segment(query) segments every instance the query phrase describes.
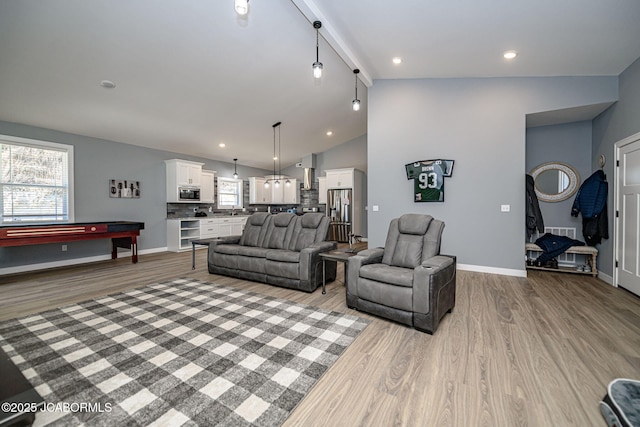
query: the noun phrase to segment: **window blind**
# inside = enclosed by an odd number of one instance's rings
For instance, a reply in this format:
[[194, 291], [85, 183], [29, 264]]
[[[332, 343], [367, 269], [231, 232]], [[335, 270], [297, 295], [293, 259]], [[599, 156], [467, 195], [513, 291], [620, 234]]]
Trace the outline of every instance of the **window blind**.
[[2, 224], [12, 224], [24, 222], [70, 222], [70, 194], [72, 190], [70, 176], [70, 159], [72, 152], [72, 147], [59, 144], [48, 143], [36, 144], [17, 143], [0, 138], [0, 177], [2, 213]]

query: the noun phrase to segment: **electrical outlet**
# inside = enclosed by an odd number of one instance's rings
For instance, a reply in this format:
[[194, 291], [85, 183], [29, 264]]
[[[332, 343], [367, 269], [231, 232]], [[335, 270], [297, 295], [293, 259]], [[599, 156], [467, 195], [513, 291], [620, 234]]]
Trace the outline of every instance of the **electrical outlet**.
[[510, 212], [510, 205], [506, 204], [508, 205], [501, 205], [501, 212]]
[[67, 250], [67, 246], [68, 245], [64, 244], [61, 246], [61, 250], [64, 252], [68, 251]]

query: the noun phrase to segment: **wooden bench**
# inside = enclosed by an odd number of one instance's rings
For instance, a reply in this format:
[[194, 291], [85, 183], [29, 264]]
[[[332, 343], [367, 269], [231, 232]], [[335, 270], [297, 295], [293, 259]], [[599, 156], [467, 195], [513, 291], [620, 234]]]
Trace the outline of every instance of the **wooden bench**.
[[[598, 249], [591, 246], [572, 246], [564, 252], [566, 253], [584, 255], [592, 271], [584, 271], [578, 270], [574, 267], [566, 267], [560, 266], [556, 269], [552, 268], [531, 266], [527, 266], [527, 269], [532, 269], [552, 271], [557, 271], [592, 275], [593, 277], [597, 277], [597, 261]], [[542, 253], [543, 251], [539, 246], [534, 243], [526, 243], [525, 247], [526, 251], [538, 252]]]
[[[572, 246], [564, 252], [564, 254], [579, 255], [585, 256], [585, 259], [590, 268], [590, 271], [583, 271], [578, 269], [574, 266], [563, 266], [561, 265], [557, 268], [540, 267], [527, 265], [526, 269], [537, 270], [556, 271], [581, 274], [586, 274], [597, 278], [597, 261], [598, 249], [591, 246]], [[551, 233], [557, 235], [566, 236], [575, 239], [575, 228], [567, 227], [545, 227], [545, 233]], [[544, 251], [539, 246], [531, 242], [525, 243], [525, 251], [527, 255], [530, 252], [537, 252], [541, 253]], [[540, 236], [536, 235], [532, 237], [533, 242]]]

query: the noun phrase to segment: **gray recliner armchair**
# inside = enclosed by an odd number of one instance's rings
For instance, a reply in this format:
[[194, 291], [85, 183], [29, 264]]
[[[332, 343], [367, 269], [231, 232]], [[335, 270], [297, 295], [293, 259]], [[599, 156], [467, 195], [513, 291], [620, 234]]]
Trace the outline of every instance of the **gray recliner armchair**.
[[393, 320], [413, 327], [418, 330], [431, 334], [435, 332], [441, 319], [447, 312], [451, 312], [455, 304], [456, 276], [456, 256], [440, 255], [441, 238], [445, 223], [428, 215], [406, 214], [391, 221], [384, 248], [374, 248], [362, 251], [348, 260], [347, 307]]

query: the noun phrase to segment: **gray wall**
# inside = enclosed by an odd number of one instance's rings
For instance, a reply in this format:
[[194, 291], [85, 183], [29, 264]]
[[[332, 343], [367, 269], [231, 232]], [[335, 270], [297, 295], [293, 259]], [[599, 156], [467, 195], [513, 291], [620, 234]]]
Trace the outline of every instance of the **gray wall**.
[[[320, 176], [324, 176], [326, 170], [331, 169], [348, 168], [352, 167], [359, 170], [363, 171], [365, 175], [363, 193], [363, 200], [354, 200], [354, 203], [361, 203], [362, 208], [359, 223], [362, 224], [363, 237], [367, 237], [368, 224], [367, 219], [367, 166], [367, 135], [363, 135], [359, 137], [332, 148], [322, 153], [316, 153], [316, 161], [314, 179]], [[283, 169], [283, 174], [302, 180], [303, 176], [303, 169], [292, 166]]]
[[[369, 91], [368, 142], [368, 163], [369, 247], [383, 246], [390, 219], [408, 212], [427, 213], [446, 222], [442, 252], [457, 255], [460, 264], [501, 269], [508, 273], [524, 270], [525, 172], [525, 114], [614, 101], [618, 98], [618, 77], [557, 77], [551, 78], [435, 79], [398, 80], [377, 80]], [[404, 165], [412, 161], [438, 158], [455, 160], [453, 176], [445, 180], [446, 198], [445, 203], [414, 203], [412, 197], [413, 183], [407, 180]], [[510, 213], [500, 213], [501, 204], [510, 204]], [[378, 205], [379, 211], [373, 212], [372, 207]]]
[[593, 158], [592, 167], [597, 169], [597, 159], [600, 154], [604, 154], [608, 160], [604, 168], [609, 182], [609, 195], [608, 206], [609, 230], [610, 238], [602, 242], [598, 259], [599, 269], [607, 275], [613, 275], [613, 235], [614, 203], [613, 199], [614, 185], [615, 143], [639, 132], [640, 132], [640, 59], [638, 59], [619, 76], [619, 90], [620, 94], [619, 101], [593, 120]]
[[[540, 164], [553, 161], [566, 163], [576, 169], [582, 181], [592, 175], [592, 155], [591, 151], [592, 133], [592, 121], [582, 121], [565, 124], [527, 128], [526, 133], [526, 158], [525, 168], [527, 173]], [[570, 215], [571, 210], [575, 196], [566, 200], [552, 203], [540, 201], [540, 206], [544, 221], [546, 226], [571, 227], [576, 228], [576, 238], [584, 241], [581, 230], [582, 226], [581, 217], [575, 218]]]
[[[0, 134], [74, 145], [75, 222], [120, 220], [139, 221], [146, 223], [139, 239], [139, 251], [166, 247], [166, 226], [165, 159], [178, 158], [205, 163], [204, 168], [217, 171], [217, 176], [232, 176], [234, 168], [232, 164], [114, 142], [0, 121]], [[111, 254], [110, 240], [67, 242], [68, 252], [61, 252], [61, 244], [0, 248], [0, 268]], [[108, 194], [108, 180], [113, 178], [139, 180], [141, 184], [141, 199], [111, 199]], [[238, 166], [238, 172], [243, 177], [267, 174], [265, 170]]]

